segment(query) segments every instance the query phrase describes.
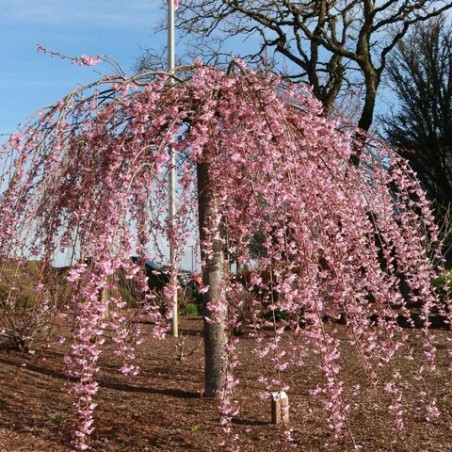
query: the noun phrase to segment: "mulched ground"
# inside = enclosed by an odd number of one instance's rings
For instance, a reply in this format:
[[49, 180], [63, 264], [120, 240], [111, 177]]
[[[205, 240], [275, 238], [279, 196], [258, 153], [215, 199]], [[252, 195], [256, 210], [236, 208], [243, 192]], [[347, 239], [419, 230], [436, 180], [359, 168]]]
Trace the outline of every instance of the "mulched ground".
[[[321, 402], [309, 394], [309, 389], [315, 386], [320, 377], [314, 367], [290, 370], [287, 375], [291, 385], [289, 394], [291, 405], [290, 414], [294, 443], [290, 444], [284, 440], [284, 428], [270, 424], [270, 401], [258, 398], [263, 386], [258, 380], [259, 375], [270, 371], [269, 363], [257, 359], [253, 354], [254, 340], [248, 336], [241, 339], [240, 349], [241, 364], [237, 372], [241, 382], [237, 395], [241, 410], [239, 416], [233, 420], [232, 432], [239, 437], [237, 443], [242, 451], [282, 451], [286, 450], [335, 452], [355, 450], [366, 451], [417, 452], [452, 451], [452, 386], [447, 359], [447, 338], [452, 334], [444, 330], [435, 330], [439, 356], [439, 367], [428, 383], [428, 390], [436, 394], [442, 416], [433, 423], [426, 423], [419, 402], [419, 387], [409, 392], [406, 401], [407, 415], [406, 419], [407, 427], [402, 435], [392, 429], [392, 421], [378, 392], [369, 388], [361, 398], [348, 423], [349, 430], [341, 440], [334, 440], [326, 424]], [[217, 401], [201, 397], [203, 382], [203, 353], [201, 343], [202, 319], [198, 318], [182, 318], [181, 330], [188, 351], [200, 346], [194, 354], [180, 363], [175, 360], [174, 338], [168, 337], [162, 342], [150, 339], [138, 347], [138, 361], [142, 371], [138, 377], [126, 377], [118, 372], [117, 360], [109, 350], [102, 357], [102, 370], [99, 376], [100, 389], [92, 447], [95, 451], [218, 451], [221, 438]], [[73, 417], [69, 392], [71, 383], [61, 372], [64, 349], [53, 346], [48, 350], [29, 355], [13, 351], [0, 351], [0, 452], [31, 451], [56, 452], [69, 450], [71, 424]], [[344, 379], [366, 386], [366, 379], [358, 367], [353, 353], [345, 348]], [[407, 377], [407, 387], [413, 372], [413, 363], [402, 360], [402, 375]], [[415, 349], [420, 330], [406, 330]]]

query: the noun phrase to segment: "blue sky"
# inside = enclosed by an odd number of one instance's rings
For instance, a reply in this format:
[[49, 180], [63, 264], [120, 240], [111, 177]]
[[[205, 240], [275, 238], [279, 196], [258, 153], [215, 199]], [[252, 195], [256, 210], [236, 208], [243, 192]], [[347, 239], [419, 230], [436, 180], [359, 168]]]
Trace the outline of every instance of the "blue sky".
[[166, 43], [166, 36], [155, 36], [153, 27], [166, 17], [166, 2], [161, 0], [0, 0], [0, 135], [0, 142], [6, 140], [4, 134], [11, 133], [26, 116], [42, 107], [53, 103], [78, 84], [84, 84], [99, 78], [99, 72], [106, 74], [112, 71], [104, 64], [91, 68], [78, 66], [48, 55], [37, 53], [37, 45], [41, 44], [48, 49], [72, 56], [89, 55], [107, 55], [117, 61], [126, 72], [132, 72], [135, 62], [143, 47], [160, 47]]

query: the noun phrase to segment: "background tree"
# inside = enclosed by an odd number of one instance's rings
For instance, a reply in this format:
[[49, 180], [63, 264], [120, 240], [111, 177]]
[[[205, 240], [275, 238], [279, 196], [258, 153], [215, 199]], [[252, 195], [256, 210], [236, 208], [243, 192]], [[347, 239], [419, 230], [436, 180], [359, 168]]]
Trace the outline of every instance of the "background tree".
[[[327, 114], [332, 111], [339, 94], [350, 93], [347, 88], [358, 89], [362, 98], [362, 105], [356, 122], [360, 129], [368, 131], [372, 124], [377, 93], [388, 56], [399, 41], [412, 26], [451, 8], [452, 4], [447, 0], [425, 0], [421, 1], [393, 0], [382, 1], [366, 0], [315, 0], [291, 1], [257, 0], [251, 2], [247, 0], [186, 0], [181, 3], [177, 11], [178, 27], [185, 35], [192, 56], [203, 56], [210, 62], [220, 62], [227, 53], [227, 42], [238, 38], [245, 42], [248, 49], [255, 41], [254, 50], [237, 53], [249, 61], [271, 68], [294, 80], [307, 82], [312, 88], [314, 96], [321, 101]], [[218, 46], [213, 47], [216, 38]]]
[[385, 137], [390, 143], [398, 148], [401, 155], [408, 160], [418, 176], [429, 198], [434, 201], [438, 217], [442, 218], [451, 206], [452, 200], [452, 27], [443, 16], [422, 24], [416, 24], [407, 37], [398, 43], [388, 64], [388, 77], [390, 86], [397, 96], [399, 108], [397, 112], [382, 117]]

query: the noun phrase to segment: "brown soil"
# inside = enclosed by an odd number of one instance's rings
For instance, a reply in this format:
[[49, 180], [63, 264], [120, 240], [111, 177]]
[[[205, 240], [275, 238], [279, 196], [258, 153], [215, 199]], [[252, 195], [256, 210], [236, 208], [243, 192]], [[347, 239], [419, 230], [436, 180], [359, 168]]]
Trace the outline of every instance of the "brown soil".
[[[452, 385], [447, 367], [447, 342], [450, 332], [437, 329], [434, 333], [439, 355], [439, 367], [428, 383], [428, 390], [436, 394], [442, 416], [433, 423], [426, 422], [419, 401], [419, 387], [407, 392], [406, 402], [406, 429], [401, 435], [392, 429], [392, 421], [380, 393], [371, 389], [365, 390], [359, 404], [351, 413], [348, 426], [350, 431], [340, 440], [334, 440], [326, 424], [321, 402], [308, 394], [310, 390], [320, 378], [314, 366], [289, 371], [286, 376], [291, 386], [289, 393], [291, 406], [290, 413], [294, 442], [290, 444], [284, 441], [284, 428], [270, 424], [270, 402], [259, 397], [262, 385], [258, 380], [259, 375], [270, 371], [270, 366], [253, 355], [254, 340], [243, 336], [239, 347], [241, 363], [237, 372], [241, 382], [237, 394], [241, 410], [239, 416], [233, 420], [232, 432], [239, 435], [237, 443], [242, 451], [347, 451], [355, 449], [360, 451], [437, 452], [452, 450]], [[216, 451], [221, 437], [217, 401], [201, 397], [203, 382], [203, 363], [202, 346], [188, 358], [181, 362], [176, 362], [173, 338], [167, 337], [164, 341], [148, 340], [138, 347], [137, 355], [141, 373], [136, 377], [127, 377], [118, 372], [117, 360], [108, 349], [102, 358], [102, 370], [99, 376], [100, 387], [92, 447], [96, 451]], [[57, 452], [70, 450], [70, 433], [73, 414], [71, 409], [70, 382], [61, 372], [64, 349], [53, 346], [49, 349], [32, 355], [11, 351], [0, 351], [0, 452], [28, 451]], [[198, 318], [182, 318], [181, 326], [187, 352], [201, 344], [202, 319]], [[356, 358], [350, 350], [344, 349], [345, 362], [343, 378], [367, 387], [366, 378], [356, 363]], [[402, 374], [411, 388], [408, 377], [414, 374], [412, 362], [402, 360]], [[410, 340], [415, 348], [421, 331], [409, 330]]]

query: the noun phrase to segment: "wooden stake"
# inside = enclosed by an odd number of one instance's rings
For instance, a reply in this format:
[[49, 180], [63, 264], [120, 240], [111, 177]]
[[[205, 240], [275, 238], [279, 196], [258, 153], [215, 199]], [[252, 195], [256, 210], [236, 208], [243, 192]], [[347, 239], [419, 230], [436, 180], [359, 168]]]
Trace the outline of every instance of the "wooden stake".
[[282, 423], [285, 424], [289, 423], [289, 404], [288, 395], [283, 391], [271, 393], [271, 410], [272, 424], [278, 424]]

